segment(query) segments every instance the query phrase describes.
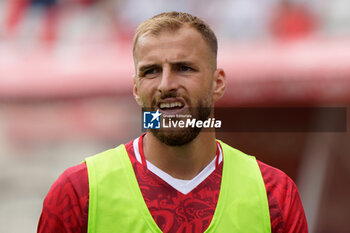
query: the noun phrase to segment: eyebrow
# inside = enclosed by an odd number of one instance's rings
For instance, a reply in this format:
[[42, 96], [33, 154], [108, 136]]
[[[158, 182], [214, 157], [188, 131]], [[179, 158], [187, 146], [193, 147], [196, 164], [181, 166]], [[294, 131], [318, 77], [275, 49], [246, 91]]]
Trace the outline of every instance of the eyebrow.
[[179, 61], [181, 62], [177, 62], [171, 63], [172, 65], [179, 66], [183, 65], [188, 66], [194, 66], [196, 65], [192, 62], [186, 61]]
[[[192, 62], [188, 61], [181, 61], [177, 62], [173, 62], [169, 64], [172, 66], [186, 65], [189, 66], [194, 66], [196, 65]], [[157, 64], [150, 64], [148, 65], [144, 65], [142, 66], [137, 70], [142, 71], [143, 71], [147, 70], [151, 68], [156, 68], [161, 66]]]
[[[150, 69], [156, 68], [160, 68], [162, 66], [158, 64], [150, 64], [148, 65], [142, 65], [142, 66], [138, 68], [138, 73], [142, 73]], [[173, 62], [169, 64], [172, 66], [181, 66], [183, 65], [192, 67], [196, 68], [196, 66], [193, 62], [187, 61], [180, 61], [178, 62]]]

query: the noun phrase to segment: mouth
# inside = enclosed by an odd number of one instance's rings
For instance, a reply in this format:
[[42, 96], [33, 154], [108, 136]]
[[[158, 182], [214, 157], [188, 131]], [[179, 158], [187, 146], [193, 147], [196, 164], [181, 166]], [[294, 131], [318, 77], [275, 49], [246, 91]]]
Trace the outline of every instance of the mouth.
[[159, 102], [157, 106], [159, 110], [165, 114], [171, 114], [171, 115], [180, 113], [184, 108], [185, 107], [185, 103], [183, 99], [179, 98], [168, 98]]

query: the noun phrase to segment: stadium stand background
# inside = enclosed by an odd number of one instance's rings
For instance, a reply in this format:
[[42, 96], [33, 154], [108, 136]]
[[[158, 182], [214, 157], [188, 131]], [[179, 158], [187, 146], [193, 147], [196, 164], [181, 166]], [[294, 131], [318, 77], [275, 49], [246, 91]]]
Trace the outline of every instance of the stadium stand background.
[[[288, 0], [176, 0], [0, 0], [0, 232], [12, 233], [23, 232], [35, 232], [44, 197], [54, 181], [63, 170], [82, 161], [85, 157], [127, 141], [140, 134], [140, 112], [131, 94], [133, 69], [131, 49], [131, 39], [136, 26], [143, 20], [163, 11], [176, 10], [191, 12], [207, 20], [217, 33], [219, 41], [219, 66], [225, 68], [228, 78], [227, 92], [219, 105], [229, 107], [274, 106], [327, 106], [348, 107], [350, 102], [350, 2], [346, 0]], [[350, 158], [349, 131], [320, 133], [310, 132], [231, 132], [219, 133], [219, 137], [241, 150], [254, 155], [259, 159], [283, 170], [296, 181], [303, 201], [311, 233], [348, 232], [348, 210], [350, 206]], [[324, 124], [331, 120], [316, 117], [311, 124]]]

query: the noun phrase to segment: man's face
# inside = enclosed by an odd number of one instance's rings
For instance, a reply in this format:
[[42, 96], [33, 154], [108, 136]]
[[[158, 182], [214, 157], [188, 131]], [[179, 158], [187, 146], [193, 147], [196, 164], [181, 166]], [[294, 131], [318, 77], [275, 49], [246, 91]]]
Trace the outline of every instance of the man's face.
[[[192, 115], [193, 118], [204, 120], [208, 118], [212, 110], [213, 104], [213, 98], [217, 99], [213, 94], [215, 83], [216, 75], [214, 55], [204, 40], [199, 32], [192, 28], [185, 26], [174, 32], [165, 31], [156, 36], [149, 34], [142, 35], [138, 40], [135, 50], [134, 58], [136, 72], [134, 90], [134, 95], [139, 105], [144, 108], [159, 109], [165, 115]], [[181, 128], [152, 130], [152, 133], [163, 142], [172, 146], [178, 146], [183, 145], [193, 140], [199, 133], [201, 129], [189, 128], [187, 129]]]

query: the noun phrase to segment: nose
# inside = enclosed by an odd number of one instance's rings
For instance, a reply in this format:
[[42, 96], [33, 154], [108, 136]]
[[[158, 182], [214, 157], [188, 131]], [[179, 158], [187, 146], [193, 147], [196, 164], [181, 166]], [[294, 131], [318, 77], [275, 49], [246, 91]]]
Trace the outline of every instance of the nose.
[[170, 67], [166, 66], [167, 67], [163, 67], [163, 69], [160, 82], [158, 88], [158, 89], [162, 94], [171, 92], [176, 91], [179, 87], [179, 81], [176, 76], [176, 75], [172, 70]]

